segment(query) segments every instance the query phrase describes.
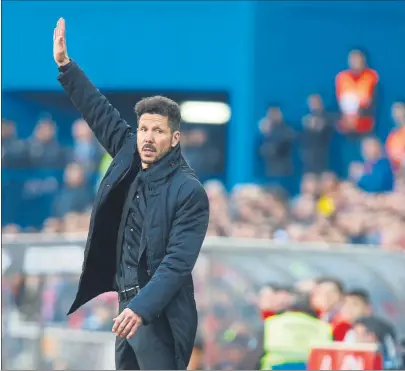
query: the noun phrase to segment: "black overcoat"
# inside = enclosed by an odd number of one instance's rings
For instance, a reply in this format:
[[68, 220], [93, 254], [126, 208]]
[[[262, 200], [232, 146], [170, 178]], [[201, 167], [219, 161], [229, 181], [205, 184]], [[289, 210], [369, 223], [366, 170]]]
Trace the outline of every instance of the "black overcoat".
[[[203, 187], [182, 157], [180, 146], [177, 146], [148, 170], [147, 183], [147, 207], [141, 239], [138, 274], [141, 291], [127, 306], [143, 318], [144, 324], [147, 325], [160, 315], [167, 315], [173, 335], [178, 369], [186, 369], [190, 358], [197, 327], [197, 314], [194, 296], [194, 288], [191, 273], [198, 256], [208, 227], [209, 211], [208, 199]], [[90, 126], [98, 140], [113, 158], [112, 162], [102, 181], [95, 198], [85, 250], [83, 267], [76, 298], [70, 309], [68, 314], [72, 313], [88, 301], [105, 292], [115, 291], [114, 283], [119, 255], [117, 248], [118, 231], [126, 192], [115, 192], [123, 179], [130, 173], [129, 168], [140, 165], [140, 159], [137, 149], [136, 135], [103, 95], [97, 90], [73, 60], [64, 69], [58, 79], [68, 96]]]

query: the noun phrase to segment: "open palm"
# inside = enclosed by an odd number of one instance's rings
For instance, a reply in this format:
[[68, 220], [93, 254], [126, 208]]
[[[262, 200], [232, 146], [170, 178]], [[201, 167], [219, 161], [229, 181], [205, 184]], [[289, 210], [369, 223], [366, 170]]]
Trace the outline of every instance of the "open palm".
[[54, 28], [53, 49], [53, 53], [55, 62], [59, 66], [66, 64], [70, 61], [67, 53], [66, 40], [66, 33], [65, 20], [62, 18], [60, 18], [57, 23], [55, 30]]

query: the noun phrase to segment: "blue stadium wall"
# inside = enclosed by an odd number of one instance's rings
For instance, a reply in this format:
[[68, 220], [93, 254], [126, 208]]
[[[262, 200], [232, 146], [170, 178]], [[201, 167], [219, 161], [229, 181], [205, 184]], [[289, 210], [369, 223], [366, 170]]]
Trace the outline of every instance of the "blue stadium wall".
[[230, 185], [253, 179], [254, 146], [258, 120], [263, 114], [268, 103], [276, 102], [282, 105], [288, 119], [297, 125], [305, 109], [305, 97], [315, 91], [324, 95], [329, 106], [334, 106], [333, 85], [335, 73], [346, 66], [346, 56], [350, 48], [360, 46], [368, 53], [373, 67], [377, 69], [382, 81], [378, 133], [385, 137], [390, 127], [389, 113], [391, 101], [404, 98], [405, 76], [405, 2], [369, 1], [337, 2], [295, 1], [270, 2], [262, 1], [208, 1], [204, 2], [104, 1], [2, 1], [3, 54], [3, 113], [11, 118], [40, 111], [41, 107], [29, 106], [26, 114], [21, 113], [22, 101], [7, 95], [8, 90], [60, 90], [56, 80], [57, 73], [52, 56], [52, 36], [55, 23], [60, 15], [66, 18], [68, 30], [68, 51], [100, 89], [229, 91], [232, 111], [227, 147], [228, 157], [228, 178]]

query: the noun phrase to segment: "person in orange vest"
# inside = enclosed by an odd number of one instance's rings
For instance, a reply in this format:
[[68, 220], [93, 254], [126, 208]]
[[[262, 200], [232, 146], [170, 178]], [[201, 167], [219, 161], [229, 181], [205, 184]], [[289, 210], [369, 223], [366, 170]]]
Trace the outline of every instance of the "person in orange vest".
[[349, 68], [338, 73], [335, 79], [335, 86], [336, 96], [340, 111], [340, 118], [337, 124], [337, 130], [345, 136], [344, 144], [342, 147], [342, 168], [344, 175], [347, 175], [348, 166], [350, 162], [361, 160], [360, 147], [360, 142], [363, 136], [373, 132], [375, 121], [376, 95], [376, 89], [379, 79], [379, 77], [376, 71], [368, 67], [364, 53], [359, 50], [352, 50], [349, 54], [348, 62]]
[[388, 137], [386, 141], [386, 151], [389, 159], [393, 167], [394, 171], [399, 171], [401, 167], [405, 167], [405, 103], [401, 102], [395, 102], [392, 107], [392, 116], [396, 126], [391, 132]]
[[339, 129], [344, 133], [351, 133], [364, 134], [372, 132], [374, 125], [374, 121], [376, 89], [379, 79], [377, 72], [367, 66], [365, 55], [359, 50], [352, 50], [349, 55], [349, 64], [350, 68], [337, 74], [335, 82], [336, 86], [336, 94], [341, 113], [341, 119], [339, 123]]

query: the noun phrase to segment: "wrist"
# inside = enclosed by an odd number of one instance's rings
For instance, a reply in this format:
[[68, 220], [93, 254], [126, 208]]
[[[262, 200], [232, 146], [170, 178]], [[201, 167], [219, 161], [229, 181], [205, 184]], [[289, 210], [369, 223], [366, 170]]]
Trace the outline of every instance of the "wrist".
[[57, 62], [57, 66], [60, 67], [61, 67], [65, 66], [71, 62], [71, 59], [70, 58], [66, 58], [62, 61], [64, 62]]

